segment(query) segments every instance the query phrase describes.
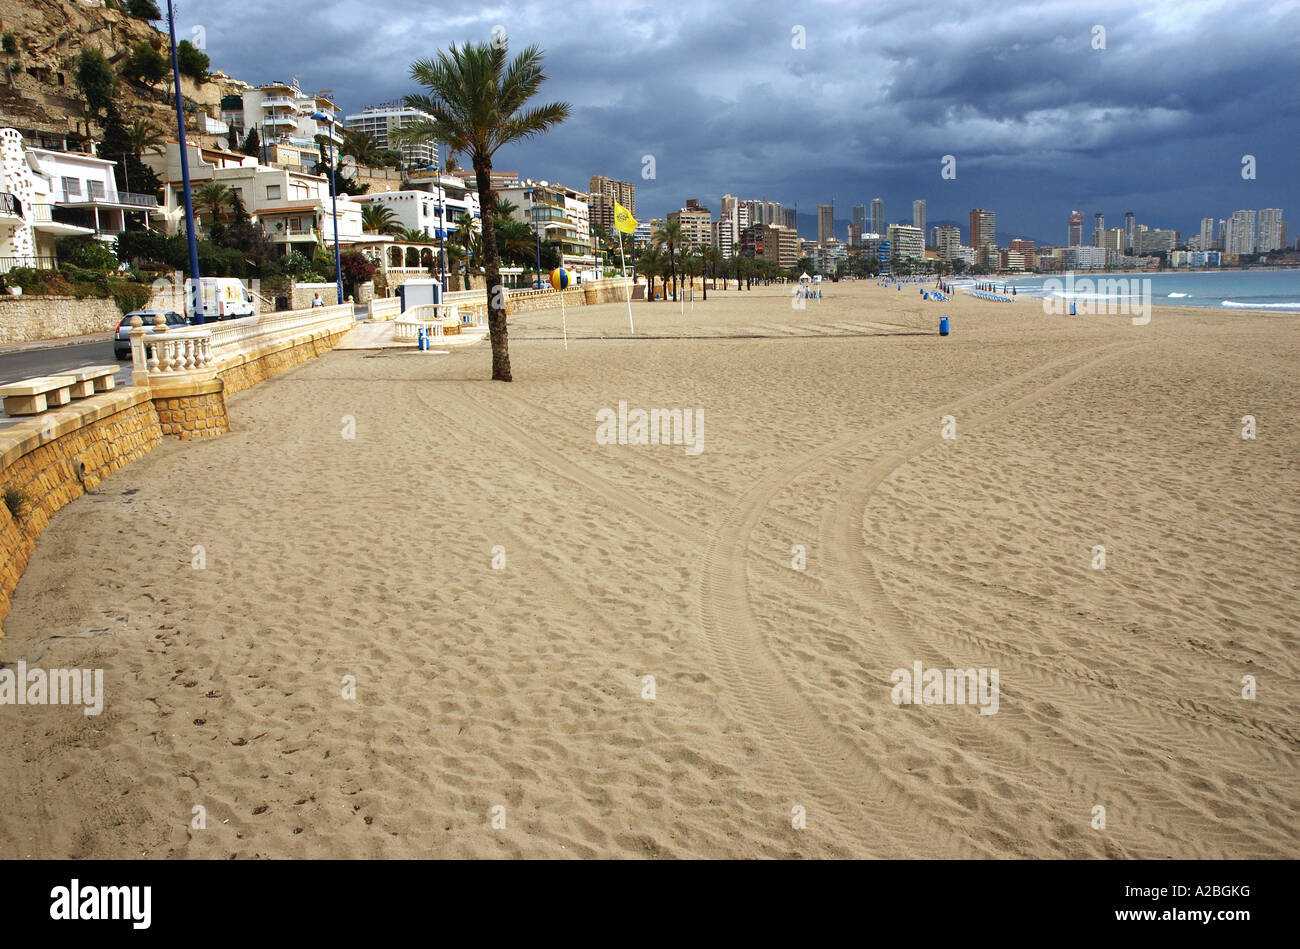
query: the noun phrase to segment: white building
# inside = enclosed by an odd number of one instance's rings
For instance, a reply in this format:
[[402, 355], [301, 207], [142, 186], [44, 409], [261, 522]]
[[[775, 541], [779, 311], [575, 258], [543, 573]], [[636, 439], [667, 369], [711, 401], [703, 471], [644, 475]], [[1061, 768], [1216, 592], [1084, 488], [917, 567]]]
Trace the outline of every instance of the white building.
[[895, 259], [905, 259], [909, 258], [924, 259], [924, 233], [919, 227], [895, 224], [888, 227], [887, 236], [890, 246], [890, 258]]
[[54, 216], [55, 193], [52, 182], [42, 171], [32, 151], [25, 147], [21, 135], [14, 128], [0, 129], [0, 274], [17, 267], [52, 268], [55, 264], [55, 241], [60, 237], [94, 234], [93, 229], [63, 222]]
[[151, 218], [161, 218], [157, 199], [154, 195], [119, 193], [114, 172], [114, 162], [83, 153], [30, 148], [26, 150], [35, 162], [38, 172], [50, 182], [50, 203], [54, 211], [52, 216], [66, 223], [89, 229], [97, 239], [111, 243], [127, 226], [129, 214], [143, 227], [149, 227]]
[[1234, 212], [1232, 216], [1227, 222], [1224, 234], [1224, 250], [1230, 254], [1252, 254], [1256, 252], [1256, 210], [1239, 210]]
[[524, 179], [515, 186], [498, 189], [497, 195], [515, 206], [512, 217], [537, 227], [542, 242], [556, 244], [560, 252], [563, 267], [581, 272], [594, 271], [595, 267], [590, 226], [590, 206], [588, 193], [543, 181]]
[[1062, 268], [1066, 270], [1080, 270], [1101, 269], [1106, 266], [1106, 249], [1092, 246], [1071, 246], [1062, 249]]
[[1257, 251], [1262, 252], [1268, 252], [1282, 249], [1283, 242], [1282, 233], [1282, 210], [1277, 208], [1268, 208], [1259, 210], [1258, 221]]
[[[364, 108], [362, 112], [347, 115], [344, 120], [346, 129], [360, 131], [370, 135], [381, 150], [397, 147], [390, 142], [390, 133], [420, 122], [431, 120], [432, 116], [420, 110], [409, 108], [399, 101]], [[438, 165], [439, 152], [435, 142], [399, 146], [404, 166], [412, 168], [425, 168]]]
[[[336, 146], [342, 144], [342, 117], [332, 99], [323, 91], [319, 93], [305, 93], [294, 79], [293, 83], [275, 82], [243, 91], [242, 122], [237, 125], [243, 135], [256, 126], [262, 143], [284, 142], [305, 147], [316, 147], [316, 136], [331, 136]], [[223, 120], [231, 123], [234, 117], [230, 111], [223, 110]], [[326, 117], [322, 119], [313, 118], [317, 113]]]
[[[255, 158], [228, 151], [187, 144], [192, 193], [208, 182], [219, 182], [240, 197], [251, 219], [283, 253], [293, 249], [309, 255], [317, 241], [334, 244], [334, 211], [327, 178], [260, 164]], [[174, 234], [184, 229], [183, 191], [178, 144], [171, 142], [165, 155], [145, 155], [145, 160], [166, 184], [164, 209], [167, 231]], [[361, 202], [342, 194], [337, 201], [339, 241], [342, 246], [388, 240], [362, 233]], [[211, 213], [196, 203], [195, 214], [206, 226]]]
[[482, 227], [477, 192], [466, 189], [459, 179], [446, 178], [443, 184], [437, 179], [429, 179], [420, 187], [362, 195], [355, 199], [361, 204], [374, 203], [390, 208], [400, 228], [409, 231], [421, 231], [430, 238], [452, 238], [458, 230], [457, 220], [463, 215], [468, 215], [474, 220], [474, 231]]

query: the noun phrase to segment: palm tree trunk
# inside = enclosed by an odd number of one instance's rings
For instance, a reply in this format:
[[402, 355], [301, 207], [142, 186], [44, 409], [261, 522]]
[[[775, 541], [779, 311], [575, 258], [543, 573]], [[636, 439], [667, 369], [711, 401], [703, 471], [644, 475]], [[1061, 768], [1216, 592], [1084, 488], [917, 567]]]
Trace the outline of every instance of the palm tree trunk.
[[490, 180], [491, 164], [489, 160], [476, 157], [473, 162], [480, 205], [484, 212], [481, 221], [481, 243], [485, 276], [489, 331], [492, 353], [492, 380], [512, 382], [508, 345], [507, 316], [505, 306], [505, 297], [499, 269], [499, 260], [494, 223], [489, 209], [494, 207]]

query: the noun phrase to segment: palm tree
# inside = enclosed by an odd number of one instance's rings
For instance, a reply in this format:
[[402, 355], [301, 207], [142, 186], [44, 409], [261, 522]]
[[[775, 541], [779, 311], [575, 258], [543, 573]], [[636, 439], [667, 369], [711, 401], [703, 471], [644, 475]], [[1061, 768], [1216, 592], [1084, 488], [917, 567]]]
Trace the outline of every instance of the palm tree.
[[142, 156], [146, 153], [162, 154], [165, 149], [165, 138], [162, 132], [147, 119], [136, 119], [126, 129], [126, 137], [134, 154], [137, 158]]
[[403, 242], [408, 243], [432, 243], [433, 239], [426, 233], [423, 230], [410, 228], [402, 228], [394, 233], [394, 237]]
[[228, 204], [232, 193], [228, 187], [215, 181], [209, 181], [198, 187], [193, 193], [193, 201], [210, 212], [213, 226], [216, 224], [224, 206]]
[[[718, 268], [723, 259], [720, 250], [711, 246], [704, 249], [703, 254], [704, 264], [711, 274], [714, 281], [716, 281]], [[704, 292], [704, 299], [707, 300], [707, 283]], [[724, 279], [724, 291], [725, 289], [725, 277]]]
[[677, 298], [676, 250], [682, 243], [681, 221], [670, 219], [651, 236], [652, 243], [657, 248], [666, 248], [669, 267], [671, 273], [673, 285], [673, 301]]
[[383, 157], [383, 151], [371, 134], [359, 129], [344, 129], [343, 134], [343, 142], [339, 149], [340, 155], [352, 155], [357, 164], [375, 167], [382, 165]]
[[383, 234], [395, 234], [401, 230], [401, 226], [395, 213], [391, 208], [383, 204], [371, 201], [363, 204], [362, 209], [362, 224], [364, 232]]
[[445, 141], [450, 154], [467, 154], [471, 160], [482, 210], [481, 237], [487, 291], [489, 331], [492, 349], [492, 380], [512, 380], [508, 348], [508, 332], [495, 227], [491, 175], [494, 154], [504, 145], [534, 137], [569, 118], [572, 108], [563, 102], [527, 107], [545, 79], [540, 48], [531, 45], [512, 60], [507, 59], [507, 42], [495, 40], [491, 43], [452, 45], [435, 59], [419, 60], [411, 66], [411, 77], [428, 91], [406, 97], [406, 104], [432, 116], [401, 130], [397, 139], [402, 142]]
[[645, 276], [647, 280], [647, 301], [654, 302], [654, 279], [663, 271], [660, 253], [652, 246], [644, 249], [635, 260], [636, 276]]

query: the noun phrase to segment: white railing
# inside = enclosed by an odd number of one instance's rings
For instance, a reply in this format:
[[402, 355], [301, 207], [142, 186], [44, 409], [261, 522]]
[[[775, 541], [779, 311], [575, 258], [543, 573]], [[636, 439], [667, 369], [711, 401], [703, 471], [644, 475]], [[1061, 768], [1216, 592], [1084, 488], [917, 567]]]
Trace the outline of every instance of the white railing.
[[425, 321], [402, 318], [394, 322], [394, 340], [401, 341], [413, 341], [418, 340], [420, 328], [432, 332], [434, 339], [442, 339], [444, 335], [444, 325], [441, 320]]
[[401, 299], [397, 297], [389, 298], [373, 298], [369, 303], [368, 310], [369, 320], [388, 320], [399, 316], [401, 312]]
[[356, 322], [351, 304], [340, 305], [257, 315], [200, 327], [157, 331], [147, 335], [143, 326], [132, 329], [133, 384], [145, 385], [182, 374], [210, 376], [269, 345], [290, 344], [325, 333], [334, 333], [348, 328]]

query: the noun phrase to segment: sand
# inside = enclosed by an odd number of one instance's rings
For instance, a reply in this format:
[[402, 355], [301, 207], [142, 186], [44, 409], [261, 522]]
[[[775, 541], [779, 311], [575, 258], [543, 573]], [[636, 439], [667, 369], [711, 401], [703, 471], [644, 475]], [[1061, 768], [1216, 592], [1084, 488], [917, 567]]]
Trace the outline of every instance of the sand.
[[[638, 338], [629, 340], [623, 304], [569, 309], [566, 353], [556, 310], [513, 319], [514, 384], [491, 384], [485, 343], [443, 354], [335, 352], [230, 399], [232, 434], [207, 443], [167, 443], [60, 512], [38, 544], [5, 625], [4, 660], [105, 669], [106, 711], [0, 706], [0, 857], [1293, 857], [1300, 855], [1296, 617], [1299, 325], [1296, 316], [1159, 308], [1143, 328], [1123, 316], [1046, 316], [1035, 301], [931, 303], [865, 282], [827, 286], [825, 299], [795, 310], [784, 287], [713, 293], [683, 316], [673, 304], [634, 302]], [[596, 443], [597, 411], [627, 407], [703, 410], [703, 447]], [[997, 714], [970, 704], [894, 704], [892, 672], [922, 667], [997, 669]], [[1256, 440], [1239, 434], [1246, 414], [1258, 420]], [[941, 312], [953, 319], [950, 338], [934, 332]], [[1243, 699], [1243, 676], [1255, 676], [1256, 698]]]

